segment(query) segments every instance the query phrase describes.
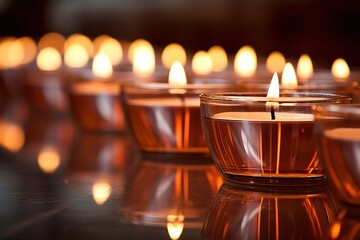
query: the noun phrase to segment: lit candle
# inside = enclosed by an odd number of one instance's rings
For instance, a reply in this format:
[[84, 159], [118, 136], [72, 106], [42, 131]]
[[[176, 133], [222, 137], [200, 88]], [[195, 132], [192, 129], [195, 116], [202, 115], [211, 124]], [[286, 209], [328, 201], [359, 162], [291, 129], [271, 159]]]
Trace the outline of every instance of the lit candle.
[[188, 84], [183, 66], [178, 62], [174, 62], [170, 70], [168, 82], [147, 82], [128, 84], [124, 86], [124, 96], [127, 114], [132, 131], [141, 149], [145, 151], [154, 152], [189, 152], [208, 153], [208, 149], [202, 132], [200, 120], [200, 102], [198, 97], [199, 93], [205, 92], [209, 92], [220, 89], [224, 90], [234, 90], [234, 84], [229, 81], [218, 80], [214, 79], [191, 79]]
[[69, 104], [66, 92], [66, 86], [68, 81], [66, 72], [61, 70], [62, 64], [62, 59], [60, 53], [55, 48], [47, 47], [39, 51], [36, 59], [37, 69], [28, 69], [25, 73], [24, 89], [25, 88], [24, 93], [28, 100], [28, 102], [34, 110], [47, 113], [50, 112], [64, 114], [68, 113], [69, 108]]
[[[349, 98], [337, 95], [316, 93], [283, 93], [278, 96], [279, 89], [275, 89], [276, 93], [272, 93], [270, 88], [267, 95], [250, 93], [234, 94], [201, 94], [201, 104], [202, 122], [205, 135], [212, 157], [228, 180], [246, 183], [279, 184], [296, 184], [302, 182], [310, 184], [321, 182], [324, 177], [323, 170], [318, 161], [314, 133], [314, 116], [312, 112], [312, 105], [329, 103], [350, 102]], [[276, 73], [271, 81], [277, 81]], [[277, 83], [271, 86], [279, 86]]]
[[355, 205], [360, 205], [360, 197], [359, 193], [360, 185], [360, 130], [360, 104], [342, 104], [340, 105], [333, 105], [317, 106], [315, 109], [315, 127], [320, 159], [327, 169], [328, 176], [333, 185], [335, 190], [341, 201]]
[[92, 78], [80, 81], [73, 82], [70, 87], [69, 93], [72, 104], [73, 112], [79, 124], [83, 129], [91, 131], [103, 131], [118, 132], [124, 130], [124, 118], [121, 103], [119, 99], [121, 86], [122, 82], [113, 79], [112, 76], [113, 71], [111, 62], [107, 55], [103, 53], [98, 53], [93, 60], [93, 66], [92, 68], [93, 74]]

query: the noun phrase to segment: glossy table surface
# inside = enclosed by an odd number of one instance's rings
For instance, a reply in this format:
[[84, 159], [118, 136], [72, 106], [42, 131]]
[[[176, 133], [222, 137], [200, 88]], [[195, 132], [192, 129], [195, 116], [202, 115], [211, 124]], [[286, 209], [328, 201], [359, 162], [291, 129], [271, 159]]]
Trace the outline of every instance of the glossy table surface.
[[88, 133], [80, 130], [70, 117], [53, 117], [30, 113], [24, 110], [21, 103], [13, 103], [2, 106], [0, 125], [0, 239], [320, 239], [324, 238], [337, 239], [358, 239], [360, 223], [355, 210], [347, 213], [338, 202], [335, 195], [327, 185], [314, 188], [305, 188], [275, 189], [271, 187], [239, 186], [224, 182], [216, 167], [211, 161], [195, 155], [148, 155], [141, 154], [129, 133], [115, 134]]

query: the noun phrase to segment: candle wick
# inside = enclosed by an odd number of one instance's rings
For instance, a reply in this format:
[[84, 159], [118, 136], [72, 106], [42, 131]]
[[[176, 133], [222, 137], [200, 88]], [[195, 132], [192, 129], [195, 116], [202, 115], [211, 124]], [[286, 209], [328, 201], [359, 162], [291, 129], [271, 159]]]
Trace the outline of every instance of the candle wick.
[[275, 108], [272, 106], [270, 109], [271, 115], [271, 119], [274, 120], [275, 120]]

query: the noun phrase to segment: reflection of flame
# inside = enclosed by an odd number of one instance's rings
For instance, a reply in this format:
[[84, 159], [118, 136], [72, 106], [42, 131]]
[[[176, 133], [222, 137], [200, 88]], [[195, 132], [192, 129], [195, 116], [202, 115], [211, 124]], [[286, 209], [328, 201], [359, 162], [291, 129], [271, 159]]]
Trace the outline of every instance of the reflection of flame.
[[331, 227], [330, 230], [330, 235], [331, 239], [338, 239], [339, 235], [340, 235], [341, 227], [341, 223], [337, 221], [338, 222], [334, 222]]
[[208, 51], [208, 55], [210, 56], [212, 64], [212, 70], [215, 71], [222, 71], [227, 67], [228, 61], [227, 55], [225, 50], [220, 46], [216, 46], [218, 45], [211, 47]]
[[332, 70], [332, 75], [337, 78], [347, 78], [350, 74], [350, 70], [348, 65], [344, 59], [340, 58], [339, 58], [335, 60], [332, 66], [331, 72]]
[[[129, 58], [131, 54], [131, 56], [133, 61], [133, 72], [137, 75], [145, 77], [148, 76], [152, 75], [155, 70], [155, 55], [154, 50], [150, 43], [144, 40], [137, 40], [130, 46], [129, 51]], [[139, 42], [136, 41], [141, 41]]]
[[20, 42], [13, 38], [8, 38], [1, 42], [0, 47], [0, 66], [4, 68], [12, 68], [16, 67], [21, 64], [25, 55], [23, 46]]
[[83, 34], [76, 33], [71, 35], [66, 39], [66, 40], [64, 44], [64, 50], [66, 51], [68, 47], [72, 46], [74, 44], [82, 45], [86, 50], [89, 56], [93, 56], [94, 48], [91, 40]]
[[22, 64], [26, 64], [30, 62], [36, 57], [37, 51], [37, 47], [35, 42], [32, 38], [28, 37], [22, 37], [18, 39], [17, 39], [23, 46], [24, 51], [24, 55], [22, 60]]
[[293, 65], [290, 63], [286, 63], [282, 74], [282, 86], [287, 87], [295, 87], [299, 84], [297, 84], [297, 79], [295, 71]]
[[61, 160], [60, 155], [57, 149], [51, 146], [46, 146], [48, 147], [44, 147], [40, 152], [38, 156], [38, 164], [40, 168], [44, 173], [48, 173], [49, 174], [55, 172], [58, 167], [59, 167]]
[[211, 58], [206, 51], [199, 51], [193, 56], [192, 63], [192, 69], [194, 73], [201, 75], [205, 75], [211, 72], [212, 68], [212, 63]]
[[180, 238], [181, 235], [184, 228], [184, 221], [185, 217], [182, 215], [168, 215], [167, 218], [167, 227], [168, 233], [170, 237], [172, 240], [176, 240]]
[[98, 181], [94, 183], [92, 189], [93, 198], [97, 205], [102, 205], [107, 201], [111, 194], [111, 187], [109, 183], [104, 181]]
[[108, 56], [103, 53], [99, 53], [94, 57], [93, 62], [92, 70], [94, 75], [98, 77], [105, 78], [109, 78], [112, 74], [113, 71], [110, 59], [109, 60]]
[[269, 72], [273, 73], [278, 72], [282, 72], [286, 62], [285, 58], [282, 53], [278, 51], [273, 51], [268, 57], [266, 61], [266, 66]]
[[296, 72], [297, 72], [298, 77], [302, 79], [307, 80], [313, 75], [313, 67], [311, 59], [308, 54], [304, 54], [300, 56], [298, 63]]
[[39, 68], [40, 69], [44, 71], [52, 71], [56, 70], [60, 68], [62, 62], [60, 53], [54, 48], [48, 47], [43, 49], [39, 52], [39, 53], [36, 60], [37, 61], [37, 65]]
[[128, 58], [131, 64], [132, 62], [133, 64], [135, 56], [135, 52], [138, 51], [139, 48], [144, 48], [153, 49], [152, 45], [147, 40], [143, 39], [137, 39], [129, 46], [128, 53]]
[[255, 50], [250, 46], [243, 46], [237, 53], [235, 57], [234, 64], [235, 71], [239, 76], [244, 77], [251, 77], [255, 73], [257, 65], [257, 58]]
[[116, 39], [110, 37], [104, 40], [103, 40], [99, 48], [98, 52], [101, 53], [99, 52], [106, 54], [109, 58], [113, 66], [114, 66], [120, 63], [123, 57], [123, 51], [121, 45]]
[[42, 37], [41, 38], [38, 43], [38, 47], [39, 51], [47, 47], [52, 47], [56, 49], [59, 53], [63, 53], [65, 41], [65, 37], [62, 35], [58, 33], [52, 32], [46, 34]]
[[84, 67], [87, 63], [89, 59], [88, 53], [84, 46], [83, 46], [79, 44], [74, 44], [70, 46], [65, 50], [64, 59], [64, 61], [67, 66], [75, 68], [79, 68]]
[[0, 120], [0, 145], [13, 152], [15, 152], [19, 151], [22, 147], [25, 141], [25, 136], [24, 132], [21, 127], [13, 123], [8, 122]]
[[171, 66], [175, 61], [179, 61], [182, 65], [185, 65], [187, 59], [185, 49], [180, 45], [176, 43], [171, 43], [165, 47], [162, 53], [161, 58], [163, 64], [166, 68], [170, 68]]
[[97, 36], [93, 41], [94, 52], [97, 53], [98, 53], [99, 50], [103, 42], [107, 39], [112, 38], [108, 35], [104, 34]]

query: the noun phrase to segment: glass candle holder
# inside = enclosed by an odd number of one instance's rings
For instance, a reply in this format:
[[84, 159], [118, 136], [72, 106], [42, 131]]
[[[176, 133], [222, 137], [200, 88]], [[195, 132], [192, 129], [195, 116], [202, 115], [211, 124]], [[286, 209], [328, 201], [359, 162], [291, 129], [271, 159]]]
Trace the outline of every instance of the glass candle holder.
[[299, 188], [295, 191], [284, 189], [270, 189], [266, 187], [246, 188], [237, 188], [227, 183], [224, 183], [216, 196], [206, 217], [202, 231], [202, 239], [216, 240], [219, 239], [323, 239], [327, 232], [328, 228], [335, 217], [336, 207], [333, 197], [327, 189], [315, 190], [307, 187]]
[[360, 205], [360, 156], [359, 152], [360, 148], [360, 104], [345, 104], [343, 105], [339, 105], [317, 106], [315, 113], [316, 134], [319, 150], [319, 155], [321, 160], [325, 166], [329, 177], [338, 193], [339, 198], [344, 202], [353, 205]]
[[209, 152], [201, 126], [200, 115], [200, 105], [199, 94], [202, 93], [218, 91], [220, 89], [224, 91], [234, 90], [235, 85], [232, 81], [209, 79], [192, 79], [186, 86], [176, 87], [170, 85], [164, 82], [145, 82], [125, 85], [123, 91], [123, 98], [124, 106], [129, 125], [136, 140], [139, 146], [142, 151], [151, 152], [186, 153], [195, 153], [206, 154]]
[[[265, 93], [220, 93], [218, 94], [204, 94], [200, 95], [202, 124], [212, 157], [227, 180], [245, 184], [266, 184], [283, 185], [316, 184], [322, 182], [325, 176], [323, 169], [318, 160], [314, 131], [314, 118], [312, 105], [319, 104], [350, 102], [350, 98], [340, 95], [316, 93], [285, 93], [274, 99], [275, 102], [270, 102]], [[270, 108], [268, 103], [272, 104]]]

